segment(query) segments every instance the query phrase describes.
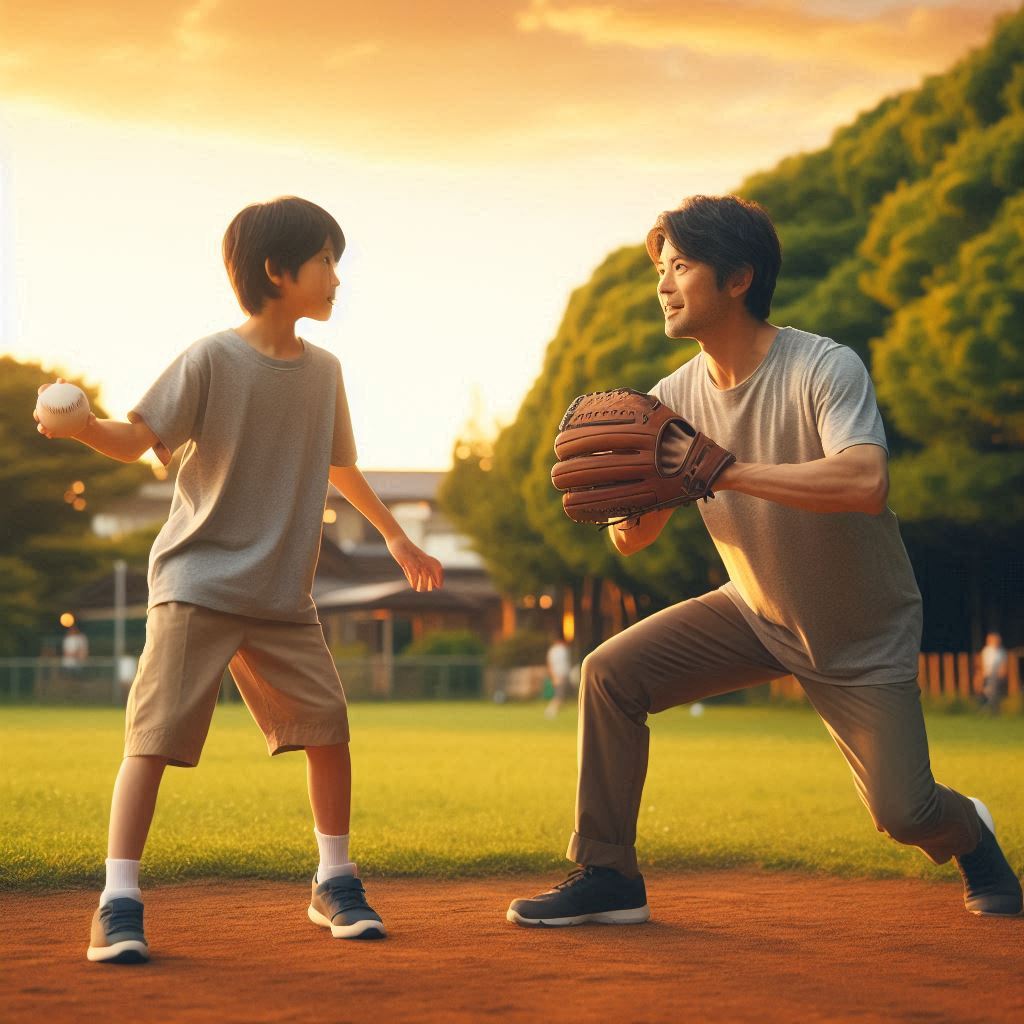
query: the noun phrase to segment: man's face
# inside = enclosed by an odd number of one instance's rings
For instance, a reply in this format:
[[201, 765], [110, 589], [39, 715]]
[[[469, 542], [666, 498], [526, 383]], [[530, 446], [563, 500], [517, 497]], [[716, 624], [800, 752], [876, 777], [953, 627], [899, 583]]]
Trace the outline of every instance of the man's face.
[[690, 258], [678, 250], [666, 238], [656, 265], [659, 278], [658, 297], [665, 316], [665, 334], [672, 338], [698, 338], [721, 322], [729, 307], [728, 292], [718, 287], [715, 271], [710, 265]]
[[282, 296], [287, 298], [296, 318], [303, 317], [323, 321], [329, 320], [332, 312], [336, 291], [340, 282], [335, 270], [336, 264], [335, 254], [329, 240], [325, 240], [323, 248], [300, 266], [294, 282], [288, 273], [284, 274], [281, 288]]

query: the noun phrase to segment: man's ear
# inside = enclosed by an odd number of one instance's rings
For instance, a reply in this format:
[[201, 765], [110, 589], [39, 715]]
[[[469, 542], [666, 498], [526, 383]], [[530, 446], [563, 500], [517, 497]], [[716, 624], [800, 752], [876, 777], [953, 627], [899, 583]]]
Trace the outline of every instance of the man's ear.
[[752, 266], [746, 265], [732, 274], [727, 285], [731, 297], [736, 298], [744, 295], [750, 287], [753, 281], [754, 271]]
[[281, 270], [268, 257], [265, 261], [265, 271], [269, 280], [276, 286], [280, 286], [283, 276]]

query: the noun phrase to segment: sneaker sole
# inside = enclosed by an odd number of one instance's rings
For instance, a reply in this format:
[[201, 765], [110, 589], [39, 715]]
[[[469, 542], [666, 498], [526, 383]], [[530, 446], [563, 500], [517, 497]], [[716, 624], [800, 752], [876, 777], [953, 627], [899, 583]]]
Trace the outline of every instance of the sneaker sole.
[[384, 939], [388, 933], [381, 922], [369, 920], [360, 921], [351, 925], [343, 926], [335, 925], [311, 905], [307, 909], [308, 918], [315, 924], [331, 930], [332, 937], [337, 938], [369, 940]]
[[507, 921], [523, 927], [565, 927], [590, 923], [616, 925], [643, 924], [651, 918], [649, 908], [646, 904], [640, 908], [612, 911], [558, 918], [541, 918], [533, 919], [524, 917], [510, 907], [507, 913]]
[[136, 940], [126, 940], [109, 946], [99, 947], [89, 947], [87, 951], [87, 959], [91, 962], [98, 962], [122, 964], [136, 964], [148, 962], [149, 958], [149, 951], [146, 943]]

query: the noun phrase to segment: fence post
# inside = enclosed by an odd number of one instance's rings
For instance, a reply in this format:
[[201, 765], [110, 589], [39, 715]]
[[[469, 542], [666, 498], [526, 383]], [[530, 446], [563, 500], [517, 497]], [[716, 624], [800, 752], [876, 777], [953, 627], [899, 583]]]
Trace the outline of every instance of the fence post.
[[970, 657], [969, 653], [961, 652], [956, 655], [958, 680], [959, 684], [959, 693], [962, 698], [969, 700], [973, 689], [972, 684]]

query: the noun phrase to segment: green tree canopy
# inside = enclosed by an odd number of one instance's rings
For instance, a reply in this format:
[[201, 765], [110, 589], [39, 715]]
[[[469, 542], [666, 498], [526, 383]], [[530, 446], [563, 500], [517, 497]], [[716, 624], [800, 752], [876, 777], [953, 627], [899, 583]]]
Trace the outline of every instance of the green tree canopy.
[[[0, 579], [0, 654], [31, 652], [35, 636], [43, 625], [62, 610], [61, 599], [77, 587], [108, 570], [110, 561], [124, 547], [103, 540], [90, 533], [91, 515], [112, 499], [133, 492], [152, 475], [145, 466], [119, 464], [71, 440], [48, 440], [37, 433], [32, 415], [39, 385], [55, 377], [40, 365], [0, 356]], [[85, 391], [96, 415], [105, 416], [93, 388], [74, 380]]]

